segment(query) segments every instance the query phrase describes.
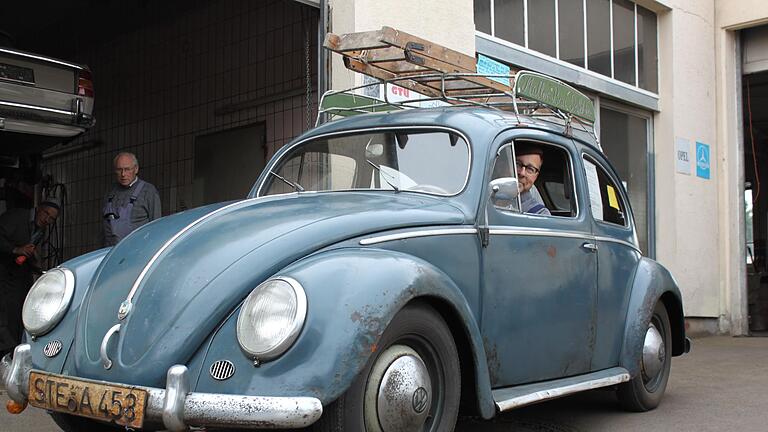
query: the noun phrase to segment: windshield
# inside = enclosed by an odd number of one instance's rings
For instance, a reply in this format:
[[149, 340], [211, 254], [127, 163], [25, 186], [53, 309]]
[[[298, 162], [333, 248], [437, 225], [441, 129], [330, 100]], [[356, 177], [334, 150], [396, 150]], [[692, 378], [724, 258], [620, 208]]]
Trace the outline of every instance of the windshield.
[[410, 191], [441, 195], [454, 195], [462, 190], [468, 177], [470, 154], [468, 144], [459, 134], [447, 132], [399, 130], [394, 131], [358, 134], [312, 140], [297, 146], [283, 156], [266, 177], [258, 195], [269, 195], [292, 192], [315, 191], [374, 190]]

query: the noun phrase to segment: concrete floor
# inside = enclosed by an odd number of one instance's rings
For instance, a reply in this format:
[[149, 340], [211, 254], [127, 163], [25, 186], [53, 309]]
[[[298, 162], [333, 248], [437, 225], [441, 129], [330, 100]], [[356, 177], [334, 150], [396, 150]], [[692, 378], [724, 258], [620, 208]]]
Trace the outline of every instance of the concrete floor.
[[[529, 407], [503, 414], [489, 422], [472, 419], [462, 419], [457, 426], [456, 432], [547, 432], [672, 431], [676, 432], [725, 431], [754, 432], [768, 431], [768, 338], [748, 338], [710, 337], [695, 340], [691, 354], [673, 359], [672, 374], [664, 400], [659, 408], [651, 412], [641, 414], [624, 412], [620, 409], [612, 391], [597, 390]], [[58, 430], [46, 414], [36, 409], [29, 409], [20, 415], [10, 415], [3, 409], [0, 413], [0, 432], [45, 432]], [[4, 406], [6, 398], [5, 394], [0, 394], [0, 401]]]

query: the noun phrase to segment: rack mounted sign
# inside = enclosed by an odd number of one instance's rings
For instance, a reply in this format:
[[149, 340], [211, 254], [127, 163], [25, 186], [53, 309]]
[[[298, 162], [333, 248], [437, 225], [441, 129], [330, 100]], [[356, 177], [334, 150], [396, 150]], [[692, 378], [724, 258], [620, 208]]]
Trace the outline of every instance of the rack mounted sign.
[[566, 113], [571, 114], [584, 120], [594, 123], [595, 119], [595, 112], [593, 103], [587, 96], [575, 89], [555, 79], [539, 74], [527, 71], [522, 71], [517, 74], [515, 78], [515, 85], [514, 89], [516, 96], [541, 103], [558, 109]]

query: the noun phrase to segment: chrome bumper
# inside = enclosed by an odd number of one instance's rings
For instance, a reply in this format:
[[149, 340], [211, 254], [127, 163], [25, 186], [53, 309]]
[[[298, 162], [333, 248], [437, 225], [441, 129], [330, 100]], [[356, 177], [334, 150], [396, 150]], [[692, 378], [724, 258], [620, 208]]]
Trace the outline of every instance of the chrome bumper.
[[[266, 429], [301, 428], [311, 425], [319, 419], [322, 413], [322, 404], [318, 399], [310, 397], [264, 397], [190, 392], [187, 366], [175, 365], [167, 371], [166, 389], [143, 387], [149, 394], [145, 412], [145, 421], [163, 423], [166, 429], [173, 432], [187, 430], [190, 426], [201, 427], [229, 427]], [[0, 376], [10, 398], [19, 403], [26, 403], [28, 397], [29, 375], [31, 368], [31, 348], [29, 344], [22, 344], [15, 348], [13, 359], [8, 354], [0, 362]]]

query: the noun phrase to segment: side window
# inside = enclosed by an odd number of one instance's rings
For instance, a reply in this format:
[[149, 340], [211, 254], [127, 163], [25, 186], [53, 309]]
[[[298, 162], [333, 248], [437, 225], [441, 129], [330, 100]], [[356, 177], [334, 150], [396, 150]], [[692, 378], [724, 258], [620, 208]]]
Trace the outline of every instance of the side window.
[[[567, 217], [575, 217], [577, 213], [576, 202], [573, 191], [573, 182], [570, 157], [564, 148], [554, 145], [524, 140], [518, 140], [513, 144], [505, 145], [500, 148], [495, 164], [491, 180], [503, 177], [517, 177], [520, 186], [519, 207], [518, 203], [514, 203], [514, 209], [523, 213], [546, 216]], [[502, 210], [513, 210], [510, 208], [502, 208], [497, 205]]]
[[590, 158], [586, 157], [584, 159], [585, 173], [588, 186], [591, 209], [594, 219], [622, 226], [627, 226], [626, 211], [626, 206], [616, 185], [608, 175], [606, 171]]

